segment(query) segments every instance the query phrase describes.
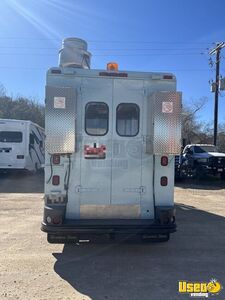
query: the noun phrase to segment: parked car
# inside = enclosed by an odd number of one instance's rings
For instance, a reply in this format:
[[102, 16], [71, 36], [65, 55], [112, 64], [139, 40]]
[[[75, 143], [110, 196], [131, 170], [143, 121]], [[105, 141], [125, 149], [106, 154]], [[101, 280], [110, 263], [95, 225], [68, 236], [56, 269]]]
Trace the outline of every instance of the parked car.
[[177, 168], [180, 178], [201, 178], [208, 174], [216, 176], [220, 175], [222, 179], [225, 179], [225, 153], [220, 153], [217, 148], [213, 145], [207, 144], [188, 144], [184, 149], [181, 155], [179, 164]]
[[30, 121], [26, 120], [0, 119], [0, 172], [6, 172], [18, 170], [26, 170], [30, 171], [35, 172], [41, 169], [44, 163], [44, 140], [45, 138], [44, 129], [38, 125]]

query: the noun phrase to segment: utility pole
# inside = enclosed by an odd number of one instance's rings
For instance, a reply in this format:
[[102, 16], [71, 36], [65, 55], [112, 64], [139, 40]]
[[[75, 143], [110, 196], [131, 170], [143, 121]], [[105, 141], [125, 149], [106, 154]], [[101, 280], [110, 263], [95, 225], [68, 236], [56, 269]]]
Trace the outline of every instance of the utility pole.
[[216, 147], [217, 142], [217, 138], [218, 120], [218, 105], [219, 91], [220, 69], [220, 53], [221, 49], [225, 47], [225, 43], [223, 42], [219, 43], [218, 43], [215, 48], [212, 49], [209, 53], [210, 55], [215, 54], [216, 54], [216, 69], [215, 88], [215, 94], [214, 113], [214, 144]]

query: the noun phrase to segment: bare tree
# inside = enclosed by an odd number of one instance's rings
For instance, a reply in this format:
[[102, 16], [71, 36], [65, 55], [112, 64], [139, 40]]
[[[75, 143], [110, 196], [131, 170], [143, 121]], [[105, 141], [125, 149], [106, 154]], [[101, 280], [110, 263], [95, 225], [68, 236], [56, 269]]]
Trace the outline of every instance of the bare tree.
[[0, 97], [2, 97], [6, 96], [6, 89], [3, 84], [0, 83]]
[[201, 131], [202, 123], [197, 120], [197, 114], [205, 105], [207, 101], [207, 98], [203, 97], [198, 100], [193, 101], [191, 105], [183, 107], [182, 122], [182, 136], [186, 143], [189, 143], [200, 142], [200, 135]]

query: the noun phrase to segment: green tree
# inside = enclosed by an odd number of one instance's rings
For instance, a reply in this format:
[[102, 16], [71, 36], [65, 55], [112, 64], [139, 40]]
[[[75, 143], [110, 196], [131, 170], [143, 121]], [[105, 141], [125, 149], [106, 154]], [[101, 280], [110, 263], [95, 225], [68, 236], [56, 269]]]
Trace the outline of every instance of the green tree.
[[35, 101], [34, 100], [23, 97], [21, 97], [14, 99], [12, 97], [8, 97], [4, 88], [0, 84], [0, 118], [9, 119], [29, 120], [40, 125], [42, 127], [44, 127], [44, 105], [40, 104]]

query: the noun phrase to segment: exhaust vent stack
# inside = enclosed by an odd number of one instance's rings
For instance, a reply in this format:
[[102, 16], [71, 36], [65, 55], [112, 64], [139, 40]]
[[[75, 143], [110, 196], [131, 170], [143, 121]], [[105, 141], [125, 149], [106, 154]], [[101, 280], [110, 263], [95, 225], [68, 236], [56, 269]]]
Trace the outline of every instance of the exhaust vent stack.
[[62, 45], [62, 49], [59, 50], [59, 66], [62, 67], [70, 67], [79, 68], [90, 69], [90, 67], [91, 53], [87, 51], [87, 42], [81, 39], [77, 38], [67, 38], [63, 40]]

